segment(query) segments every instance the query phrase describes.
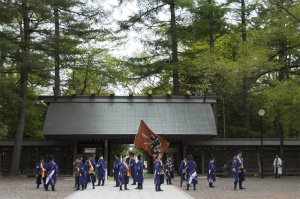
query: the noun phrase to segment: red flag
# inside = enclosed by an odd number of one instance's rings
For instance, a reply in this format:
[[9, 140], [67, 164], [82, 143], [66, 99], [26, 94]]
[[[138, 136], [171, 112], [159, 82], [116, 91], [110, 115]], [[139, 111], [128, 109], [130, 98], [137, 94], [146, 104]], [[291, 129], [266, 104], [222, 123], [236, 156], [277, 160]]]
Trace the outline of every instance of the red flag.
[[163, 155], [165, 150], [168, 148], [170, 143], [166, 140], [157, 135], [153, 132], [151, 130], [146, 124], [143, 120], [141, 120], [138, 132], [135, 138], [134, 143], [136, 147], [145, 149], [148, 152], [150, 156], [157, 157], [159, 153]]

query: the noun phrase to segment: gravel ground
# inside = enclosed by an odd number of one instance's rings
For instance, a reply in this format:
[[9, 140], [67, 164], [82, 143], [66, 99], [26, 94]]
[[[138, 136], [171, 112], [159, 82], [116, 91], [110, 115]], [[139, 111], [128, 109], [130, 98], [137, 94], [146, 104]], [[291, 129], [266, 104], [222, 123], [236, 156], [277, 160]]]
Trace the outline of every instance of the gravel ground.
[[[233, 190], [232, 178], [218, 178], [214, 188], [208, 188], [208, 183], [204, 177], [200, 177], [196, 192], [192, 188], [188, 191], [185, 190], [187, 186], [179, 187], [179, 177], [173, 180], [173, 184], [183, 191], [196, 199], [300, 199], [300, 177], [284, 177], [280, 180], [269, 177], [263, 179], [251, 177], [247, 178], [243, 185], [247, 188], [244, 190]], [[59, 177], [55, 192], [50, 191], [46, 192], [43, 188], [36, 189], [35, 178], [19, 177], [20, 178], [0, 177], [0, 199], [18, 199], [22, 198], [29, 199], [62, 199], [74, 192], [74, 179], [71, 177]], [[162, 185], [162, 189], [168, 185]]]
[[[55, 192], [51, 191], [46, 192], [43, 188], [43, 186], [42, 186], [38, 189], [36, 189], [35, 178], [21, 177], [16, 178], [8, 177], [0, 177], [0, 199], [18, 199], [22, 198], [27, 199], [60, 199], [64, 198], [74, 192], [74, 179], [70, 177], [66, 178], [62, 177], [58, 177], [58, 181], [56, 187], [56, 191]], [[51, 190], [51, 186], [50, 185], [49, 190]]]
[[189, 191], [185, 190], [187, 186], [179, 187], [179, 178], [175, 179], [173, 184], [190, 195], [196, 199], [300, 199], [300, 176], [297, 177], [284, 177], [280, 179], [275, 179], [271, 177], [266, 177], [263, 179], [251, 177], [247, 178], [243, 185], [246, 189], [233, 191], [233, 183], [231, 178], [218, 178], [215, 184], [215, 188], [209, 188], [208, 183], [205, 177], [201, 177], [198, 180], [197, 190], [195, 191], [191, 187]]

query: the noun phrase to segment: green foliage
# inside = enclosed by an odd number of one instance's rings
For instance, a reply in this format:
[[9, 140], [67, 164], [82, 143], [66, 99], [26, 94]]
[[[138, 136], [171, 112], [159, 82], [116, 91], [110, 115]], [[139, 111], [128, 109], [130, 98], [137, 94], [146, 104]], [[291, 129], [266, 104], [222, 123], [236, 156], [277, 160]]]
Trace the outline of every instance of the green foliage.
[[299, 80], [292, 79], [280, 83], [273, 87], [266, 89], [265, 94], [266, 99], [265, 102], [265, 106], [267, 113], [267, 118], [271, 124], [275, 119], [280, 120], [283, 126], [286, 136], [295, 137], [293, 136], [299, 135], [300, 131], [300, 120], [299, 122], [300, 114], [300, 84]]
[[[0, 5], [0, 138], [14, 137], [20, 100], [20, 66], [25, 63], [29, 63], [28, 103], [25, 130], [25, 138], [42, 137], [43, 121], [47, 106], [37, 101], [37, 96], [44, 93], [51, 94], [54, 80], [55, 56], [59, 56], [59, 63], [62, 95], [68, 95], [75, 90], [77, 94], [88, 95], [93, 91], [98, 95], [107, 94], [111, 89], [121, 85], [125, 88], [131, 88], [139, 95], [144, 95], [151, 89], [154, 95], [165, 95], [165, 91], [173, 89], [173, 72], [178, 70], [181, 94], [190, 89], [194, 95], [203, 96], [213, 95], [222, 97], [225, 112], [218, 118], [220, 126], [220, 135], [225, 127], [227, 137], [258, 137], [260, 129], [258, 110], [265, 107], [264, 129], [267, 137], [277, 137], [274, 128], [274, 120], [280, 121], [284, 129], [285, 136], [300, 137], [299, 109], [300, 105], [299, 76], [300, 44], [299, 25], [300, 1], [277, 0], [259, 1], [245, 1], [245, 24], [241, 23], [242, 6], [241, 1], [231, 0], [222, 4], [217, 1], [203, 0], [194, 1], [190, 0], [120, 1], [123, 3], [136, 1], [138, 10], [126, 19], [119, 22], [120, 29], [111, 34], [112, 12], [104, 9], [108, 5], [108, 1], [59, 0], [41, 1], [28, 0], [30, 13], [30, 29], [31, 33], [30, 52], [24, 56], [22, 51], [24, 34], [22, 30], [21, 1], [4, 0]], [[141, 37], [144, 51], [127, 58], [121, 56], [115, 57], [110, 53], [115, 44], [121, 44], [126, 31], [136, 31]], [[60, 33], [55, 35], [54, 23], [55, 21], [54, 10], [58, 8]], [[175, 1], [175, 29], [171, 27], [170, 5]], [[176, 40], [178, 55], [174, 60], [174, 40]], [[248, 117], [251, 126], [245, 125]], [[242, 31], [246, 31], [245, 38], [242, 38]], [[122, 151], [128, 146], [117, 149]]]
[[8, 127], [4, 124], [1, 122], [0, 123], [0, 140], [2, 138], [6, 138], [8, 133]]

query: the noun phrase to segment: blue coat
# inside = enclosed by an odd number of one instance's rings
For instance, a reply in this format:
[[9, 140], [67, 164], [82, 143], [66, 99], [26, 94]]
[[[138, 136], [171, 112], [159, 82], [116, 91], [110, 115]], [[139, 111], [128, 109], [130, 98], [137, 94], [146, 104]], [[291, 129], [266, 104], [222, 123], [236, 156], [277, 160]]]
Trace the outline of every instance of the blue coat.
[[105, 160], [103, 159], [99, 159], [97, 164], [96, 167], [97, 167], [98, 179], [105, 180], [105, 175], [106, 167]]
[[183, 181], [187, 180], [186, 179], [186, 171], [187, 163], [185, 161], [181, 161], [180, 167], [179, 170], [182, 182]]
[[174, 165], [172, 161], [167, 160], [165, 163], [164, 169], [165, 169], [166, 178], [170, 179], [173, 178], [174, 178]]
[[124, 184], [128, 184], [129, 182], [129, 178], [127, 176], [128, 166], [125, 162], [122, 162], [119, 166], [119, 177], [118, 175], [120, 185]]
[[136, 165], [137, 171], [137, 179], [136, 179], [138, 183], [143, 183], [144, 178], [143, 169], [143, 165], [142, 161], [138, 161]]
[[162, 161], [161, 161], [158, 159], [156, 159], [154, 163], [154, 167], [155, 171], [154, 173], [155, 177], [154, 175], [155, 179], [155, 184], [159, 185], [162, 184], [163, 184], [164, 180], [164, 167]]
[[[86, 174], [85, 177], [86, 175], [86, 182], [94, 182], [96, 181], [95, 176], [95, 171], [96, 167], [95, 162], [94, 160], [90, 160], [91, 164], [90, 166], [88, 162], [88, 161], [88, 159], [84, 165], [84, 170]], [[93, 170], [91, 172], [91, 165], [93, 166]]]
[[211, 183], [216, 181], [216, 175], [215, 171], [216, 173], [216, 168], [214, 162], [215, 161], [210, 160], [208, 166], [208, 175], [207, 179], [209, 183], [210, 182]]
[[[45, 165], [42, 163], [38, 163], [38, 164], [35, 170], [36, 178], [36, 184], [42, 184], [42, 178], [45, 178], [46, 176], [45, 169]], [[43, 168], [44, 170], [44, 172], [42, 170]], [[43, 172], [44, 174], [44, 175], [43, 177]]]
[[85, 185], [87, 181], [86, 175], [84, 167], [84, 164], [82, 162], [78, 165], [79, 173], [80, 173], [79, 178], [79, 184], [81, 185]]
[[130, 159], [129, 165], [132, 177], [136, 182], [137, 173], [136, 172], [136, 161], [134, 159]]
[[[187, 179], [188, 181], [190, 177], [195, 171], [196, 173], [197, 166], [195, 162], [196, 161], [190, 160], [187, 161], [186, 173], [187, 171], [186, 177], [187, 175]], [[197, 176], [194, 178], [193, 178], [192, 182], [193, 184], [197, 184], [198, 183]]]
[[118, 159], [114, 161], [114, 169], [113, 167], [114, 171], [114, 180], [118, 182], [120, 180], [118, 179], [119, 173], [119, 168], [121, 163], [119, 159]]
[[[53, 161], [52, 161], [48, 163], [47, 164], [45, 168], [46, 170], [46, 176], [48, 180], [49, 178], [48, 184], [53, 185], [57, 184], [56, 183], [56, 179], [57, 181], [56, 177], [58, 170], [58, 168], [55, 162]], [[50, 176], [52, 172], [54, 173], [52, 174], [54, 175]]]
[[244, 170], [243, 159], [242, 157], [238, 158], [236, 155], [233, 159], [232, 166], [233, 178], [234, 182], [238, 182], [240, 180], [244, 181]]

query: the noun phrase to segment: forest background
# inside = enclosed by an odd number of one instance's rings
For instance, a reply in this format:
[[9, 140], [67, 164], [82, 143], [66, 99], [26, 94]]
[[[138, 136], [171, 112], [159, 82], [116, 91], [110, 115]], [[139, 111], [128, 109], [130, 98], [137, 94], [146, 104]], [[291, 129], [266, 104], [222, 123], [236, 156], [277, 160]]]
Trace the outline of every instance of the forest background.
[[[51, 95], [62, 96], [74, 93], [78, 95], [89, 95], [93, 92], [97, 95], [107, 95], [111, 92], [121, 95], [127, 95], [131, 91], [136, 95], [146, 95], [150, 89], [154, 95], [165, 95], [166, 91], [172, 91], [172, 95], [183, 96], [189, 90], [195, 96], [219, 96], [218, 137], [260, 137], [260, 118], [257, 111], [262, 108], [267, 112], [263, 119], [264, 137], [300, 138], [300, 72], [299, 68], [300, 52], [300, 0], [118, 0], [0, 0], [0, 139], [15, 138], [17, 146], [25, 138], [43, 138], [43, 126], [47, 105], [36, 99], [41, 95]], [[21, 147], [14, 147], [14, 160], [20, 151]]]

